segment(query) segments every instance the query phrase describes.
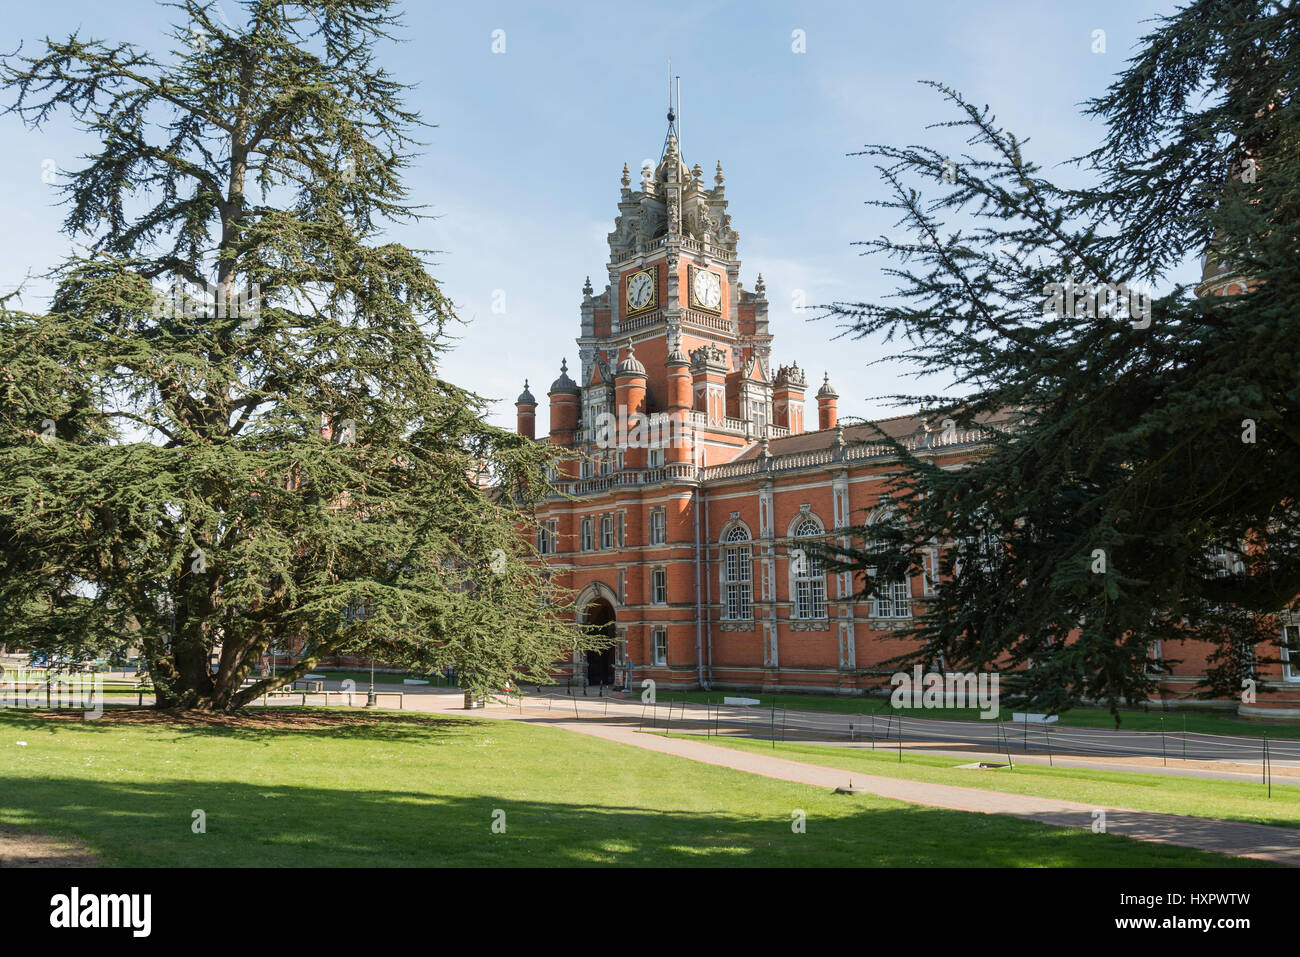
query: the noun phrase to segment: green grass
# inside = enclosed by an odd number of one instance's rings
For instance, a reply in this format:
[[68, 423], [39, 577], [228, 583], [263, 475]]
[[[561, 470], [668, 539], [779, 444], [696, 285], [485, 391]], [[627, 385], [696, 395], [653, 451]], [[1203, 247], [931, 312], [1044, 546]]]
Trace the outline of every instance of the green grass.
[[[907, 753], [899, 764], [897, 753], [882, 743], [880, 750], [778, 741], [775, 751], [769, 742], [723, 736], [708, 738], [708, 743], [740, 750], [766, 753], [789, 759], [854, 772], [1018, 794], [1056, 798], [1119, 808], [1300, 828], [1300, 785], [1281, 785], [1275, 777], [1270, 800], [1266, 786], [1257, 782], [1229, 781], [1126, 772], [1016, 764], [1013, 769], [959, 769], [955, 765], [978, 762], [979, 755], [960, 758]], [[677, 737], [699, 740], [701, 736], [672, 734]]]
[[[674, 692], [659, 692], [660, 705], [666, 706], [669, 701], [720, 704], [724, 697], [745, 697], [759, 700], [762, 704], [750, 707], [756, 710], [769, 709], [775, 700], [777, 710], [820, 712], [868, 715], [872, 713], [929, 719], [971, 721], [980, 720], [980, 710], [972, 708], [891, 708], [887, 699], [796, 694], [775, 695], [746, 692]], [[1262, 723], [1213, 714], [1178, 712], [1165, 713], [1139, 710], [1120, 710], [1122, 730], [1166, 732], [1171, 735], [1187, 732], [1248, 737], [1300, 738], [1300, 724]], [[1115, 720], [1108, 710], [1079, 707], [1060, 715], [1057, 724], [1061, 726], [1111, 729], [1115, 728]], [[1001, 716], [1006, 722], [1012, 723], [1012, 709], [1002, 709]]]
[[[156, 723], [138, 723], [140, 711], [111, 712], [93, 723], [15, 711], [0, 713], [0, 822], [82, 840], [111, 864], [127, 866], [335, 866], [556, 865], [753, 866], [1250, 866], [1256, 862], [1004, 817], [922, 807], [866, 795], [844, 797], [816, 788], [715, 767], [577, 734], [510, 722], [393, 713], [361, 715], [297, 708], [249, 712], [237, 727], [186, 725], [159, 716]], [[191, 833], [192, 811], [206, 813], [207, 834]], [[806, 834], [791, 831], [794, 810], [807, 812]], [[505, 811], [506, 834], [490, 830], [496, 810]], [[271, 720], [297, 723], [291, 728], [269, 727]]]

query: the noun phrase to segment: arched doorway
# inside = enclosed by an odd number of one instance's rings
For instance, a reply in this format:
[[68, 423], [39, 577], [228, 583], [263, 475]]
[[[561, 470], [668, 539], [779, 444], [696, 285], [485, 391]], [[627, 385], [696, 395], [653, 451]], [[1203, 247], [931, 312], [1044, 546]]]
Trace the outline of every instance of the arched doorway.
[[598, 598], [586, 607], [584, 614], [584, 624], [595, 627], [610, 643], [608, 647], [601, 650], [589, 650], [585, 652], [586, 678], [589, 685], [611, 685], [615, 683], [616, 638], [615, 611], [609, 601], [603, 598]]

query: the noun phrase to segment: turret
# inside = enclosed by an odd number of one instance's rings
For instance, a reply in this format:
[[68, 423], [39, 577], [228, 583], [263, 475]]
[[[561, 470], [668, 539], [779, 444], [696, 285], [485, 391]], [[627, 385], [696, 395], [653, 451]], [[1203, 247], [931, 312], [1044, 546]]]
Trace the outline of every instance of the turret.
[[709, 423], [722, 423], [725, 418], [725, 386], [728, 369], [726, 352], [714, 345], [705, 345], [691, 352], [691, 363], [695, 410], [704, 413]]
[[630, 469], [642, 469], [647, 467], [648, 452], [647, 448], [648, 430], [645, 424], [637, 426], [638, 416], [644, 416], [647, 374], [643, 365], [635, 356], [634, 347], [629, 343], [626, 356], [617, 367], [615, 374], [616, 415], [620, 425], [625, 421], [627, 430], [635, 430], [637, 441], [634, 445], [628, 445], [628, 434], [619, 435], [619, 446], [624, 448], [624, 466]]
[[825, 430], [835, 428], [837, 424], [837, 404], [838, 394], [829, 383], [828, 372], [824, 377], [824, 381], [816, 396], [818, 405], [819, 430]]
[[691, 451], [685, 438], [689, 431], [688, 423], [692, 405], [692, 380], [689, 361], [678, 344], [674, 345], [665, 362], [667, 382], [667, 407], [670, 423], [665, 460], [669, 463], [688, 462], [691, 458]]
[[779, 367], [775, 380], [773, 396], [773, 418], [776, 426], [788, 429], [791, 435], [803, 433], [803, 408], [806, 385], [806, 378], [804, 372], [795, 362], [788, 366]]
[[528, 381], [525, 380], [523, 391], [516, 400], [517, 418], [517, 434], [531, 439], [535, 439], [535, 424], [537, 401], [529, 390]]
[[[580, 391], [576, 383], [567, 376], [567, 360], [562, 360], [561, 375], [552, 384], [548, 393], [550, 401], [550, 443], [571, 448], [574, 444], [579, 416], [579, 401]], [[574, 461], [565, 461], [560, 466], [561, 472], [572, 478], [576, 470]]]

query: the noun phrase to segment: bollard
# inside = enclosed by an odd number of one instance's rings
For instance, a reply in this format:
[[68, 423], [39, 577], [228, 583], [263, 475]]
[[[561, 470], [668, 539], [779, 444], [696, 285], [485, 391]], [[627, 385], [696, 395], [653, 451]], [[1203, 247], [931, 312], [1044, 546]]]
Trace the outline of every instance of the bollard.
[[1264, 737], [1265, 760], [1268, 784], [1268, 798], [1271, 799], [1271, 758], [1268, 741], [1267, 733], [1265, 730]]

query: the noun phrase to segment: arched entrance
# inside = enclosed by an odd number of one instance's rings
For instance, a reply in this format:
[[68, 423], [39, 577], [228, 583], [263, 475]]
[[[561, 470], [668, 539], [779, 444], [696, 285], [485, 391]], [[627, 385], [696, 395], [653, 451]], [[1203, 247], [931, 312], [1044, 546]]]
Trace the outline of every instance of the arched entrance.
[[616, 638], [615, 611], [610, 602], [604, 598], [598, 598], [584, 609], [584, 624], [595, 627], [610, 643], [608, 647], [601, 650], [589, 650], [585, 652], [586, 678], [589, 685], [611, 685], [615, 683]]

